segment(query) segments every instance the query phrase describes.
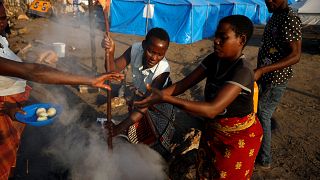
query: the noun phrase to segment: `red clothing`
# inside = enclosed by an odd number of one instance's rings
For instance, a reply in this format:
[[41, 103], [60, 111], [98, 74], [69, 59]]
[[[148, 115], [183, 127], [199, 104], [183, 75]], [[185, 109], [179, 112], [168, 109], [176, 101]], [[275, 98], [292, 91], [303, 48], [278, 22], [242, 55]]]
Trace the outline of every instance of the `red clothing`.
[[254, 163], [260, 147], [262, 138], [263, 131], [260, 122], [254, 114], [251, 114], [241, 118], [223, 118], [207, 123], [207, 127], [202, 137], [199, 150], [198, 175], [200, 179], [235, 179], [239, 180], [244, 179], [250, 179], [254, 167]]
[[[25, 125], [25, 124], [14, 121], [7, 115], [2, 113], [0, 113], [0, 180], [7, 180], [10, 174], [11, 167], [14, 167], [16, 162], [16, 154], [19, 146], [21, 135], [24, 129]], [[29, 93], [31, 89], [31, 88], [27, 86], [25, 92], [19, 94], [7, 96], [0, 96], [0, 102], [8, 102], [13, 103], [26, 101], [29, 97]]]

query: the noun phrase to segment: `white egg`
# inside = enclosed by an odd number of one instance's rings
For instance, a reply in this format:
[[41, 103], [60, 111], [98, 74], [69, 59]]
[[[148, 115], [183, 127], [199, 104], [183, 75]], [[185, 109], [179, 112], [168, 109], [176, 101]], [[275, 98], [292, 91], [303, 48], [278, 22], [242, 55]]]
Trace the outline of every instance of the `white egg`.
[[36, 111], [36, 113], [39, 117], [39, 114], [44, 112], [45, 113], [46, 113], [46, 109], [44, 108], [38, 108]]
[[37, 118], [37, 121], [44, 121], [48, 119], [46, 116], [41, 116]]
[[56, 115], [56, 109], [52, 107], [48, 109], [47, 113], [49, 117], [52, 117]]
[[38, 114], [38, 117], [47, 117], [49, 115], [45, 112], [42, 112]]

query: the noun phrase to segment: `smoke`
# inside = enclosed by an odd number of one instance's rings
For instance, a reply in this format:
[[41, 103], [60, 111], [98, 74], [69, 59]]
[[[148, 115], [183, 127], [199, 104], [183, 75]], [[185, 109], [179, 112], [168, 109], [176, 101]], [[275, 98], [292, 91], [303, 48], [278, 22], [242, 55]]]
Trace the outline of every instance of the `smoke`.
[[[88, 128], [88, 123], [81, 123], [81, 121], [87, 121], [81, 115], [90, 111], [85, 104], [79, 104], [79, 102], [73, 99], [75, 95], [70, 95], [60, 89], [50, 89], [50, 93], [52, 97], [44, 95], [46, 100], [50, 102], [59, 104], [63, 106], [63, 113], [59, 118], [59, 122], [54, 123], [50, 132], [51, 142], [45, 152], [52, 157], [59, 163], [69, 170], [71, 178], [77, 180], [108, 180], [153, 179], [167, 179], [165, 171], [165, 162], [159, 154], [147, 146], [142, 144], [134, 145], [127, 142], [121, 139], [114, 138], [113, 147], [112, 152], [108, 151], [104, 130], [96, 125], [95, 121], [95, 117], [91, 117], [92, 124]], [[69, 47], [74, 45], [76, 49], [73, 53], [79, 53], [78, 56], [87, 56], [91, 53], [89, 49], [90, 45], [89, 31], [86, 26], [83, 30], [81, 22], [75, 22], [73, 18], [71, 22], [60, 19], [58, 23], [50, 23], [42, 28], [42, 32], [39, 33], [39, 38], [45, 42], [64, 42]], [[75, 31], [69, 24], [76, 24], [80, 23], [81, 27]], [[77, 70], [77, 66], [73, 65], [71, 69], [80, 75], [81, 69]], [[100, 44], [100, 38], [102, 37], [96, 37], [96, 44]], [[66, 49], [67, 57], [62, 60], [68, 62], [68, 49]], [[103, 53], [103, 49], [97, 45], [97, 50]]]
[[166, 179], [166, 175], [164, 171], [165, 164], [161, 156], [147, 146], [142, 144], [133, 145], [119, 138], [114, 138], [113, 145], [114, 146], [112, 152], [108, 150], [108, 147], [102, 133], [98, 133], [100, 129], [96, 127], [86, 128], [82, 127], [81, 124], [77, 124], [65, 128], [53, 142], [46, 152], [55, 157], [57, 161], [61, 163], [70, 170], [72, 179], [81, 180], [93, 179], [94, 180], [120, 180], [125, 179], [129, 180], [140, 179]]
[[69, 170], [71, 178], [75, 180], [120, 180], [124, 179], [128, 180], [133, 179], [166, 179], [165, 168], [165, 162], [158, 153], [147, 146], [142, 144], [131, 144], [121, 138], [113, 138], [113, 148], [112, 152], [109, 151], [106, 141], [107, 137], [105, 131], [102, 127], [98, 126], [94, 119], [90, 119], [90, 124], [80, 115], [91, 113], [89, 107], [83, 103], [76, 104], [75, 97], [68, 94], [64, 88], [50, 89], [50, 94], [54, 94], [54, 101], [49, 95], [45, 97], [52, 100], [51, 102], [59, 104], [63, 107], [63, 112], [60, 116], [57, 122], [53, 123], [52, 130], [49, 135], [51, 143], [45, 151], [46, 154], [52, 157], [57, 162]]

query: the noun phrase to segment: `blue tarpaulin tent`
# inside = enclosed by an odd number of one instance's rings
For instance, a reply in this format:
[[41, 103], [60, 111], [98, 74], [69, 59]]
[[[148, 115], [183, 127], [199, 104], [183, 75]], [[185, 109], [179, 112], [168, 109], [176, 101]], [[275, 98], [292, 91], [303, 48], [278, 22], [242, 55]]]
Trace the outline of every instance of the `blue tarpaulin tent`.
[[172, 42], [184, 44], [192, 43], [209, 37], [213, 35], [216, 29], [219, 20], [223, 17], [233, 14], [240, 14], [245, 15], [251, 19], [256, 24], [265, 24], [270, 15], [268, 12], [263, 0], [112, 0], [110, 14], [111, 31], [113, 32], [138, 35], [144, 36], [148, 30], [154, 27], [160, 27], [165, 29], [168, 33]]

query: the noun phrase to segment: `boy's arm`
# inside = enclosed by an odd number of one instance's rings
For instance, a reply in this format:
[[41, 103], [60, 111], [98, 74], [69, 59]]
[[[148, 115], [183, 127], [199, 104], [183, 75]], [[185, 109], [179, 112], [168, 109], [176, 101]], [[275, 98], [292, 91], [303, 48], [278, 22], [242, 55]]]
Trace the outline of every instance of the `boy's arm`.
[[256, 81], [261, 78], [262, 75], [266, 73], [274, 71], [285, 68], [294, 64], [298, 63], [300, 59], [301, 53], [301, 47], [302, 41], [300, 40], [297, 41], [289, 42], [291, 51], [289, 55], [281, 59], [277, 62], [257, 69], [255, 69], [255, 79]]
[[[122, 55], [115, 60], [114, 61], [115, 44], [109, 33], [106, 33], [103, 40], [101, 42], [101, 46], [106, 49], [109, 54], [110, 71], [113, 72], [119, 72], [123, 70], [129, 64], [131, 60], [131, 47], [126, 50]], [[107, 68], [108, 64], [107, 59], [105, 59], [105, 69], [107, 72]]]
[[114, 61], [110, 61], [111, 67], [115, 68], [112, 70], [115, 72], [120, 72], [126, 68], [126, 66], [130, 64], [131, 58], [131, 47], [129, 48], [119, 57]]
[[290, 66], [299, 62], [301, 54], [302, 35], [301, 28], [302, 26], [301, 21], [299, 17], [294, 15], [295, 16], [288, 16], [288, 19], [284, 21], [281, 27], [280, 31], [282, 35], [286, 42], [288, 42], [290, 51], [288, 55], [287, 56], [283, 58], [278, 60], [276, 63], [265, 66], [255, 70], [255, 80], [256, 80], [260, 79], [263, 74], [266, 73], [282, 69]]

